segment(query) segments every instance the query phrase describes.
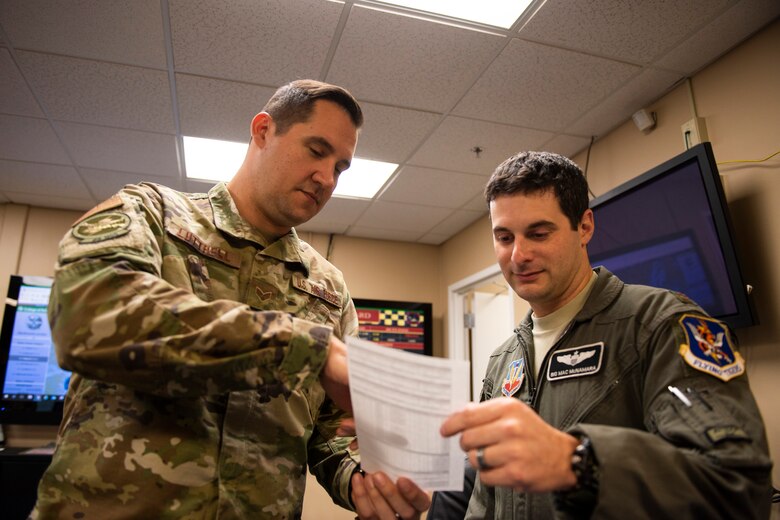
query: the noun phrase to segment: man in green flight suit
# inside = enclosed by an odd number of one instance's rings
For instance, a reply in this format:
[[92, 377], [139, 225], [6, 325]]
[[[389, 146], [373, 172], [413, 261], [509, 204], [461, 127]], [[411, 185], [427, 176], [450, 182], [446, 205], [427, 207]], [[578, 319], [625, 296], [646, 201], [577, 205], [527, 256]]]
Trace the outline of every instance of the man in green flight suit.
[[[586, 249], [596, 227], [589, 205], [587, 181], [578, 167], [567, 158], [546, 152], [522, 152], [506, 160], [493, 173], [485, 189], [491, 219], [494, 249], [505, 278], [517, 295], [529, 302], [531, 310], [512, 336], [490, 356], [480, 402], [451, 415], [440, 428], [444, 436], [460, 435], [460, 442], [477, 474], [465, 518], [622, 518], [641, 519], [768, 518], [771, 494], [769, 453], [763, 422], [748, 384], [745, 366], [728, 326], [708, 316], [699, 306], [681, 294], [657, 288], [626, 284], [603, 267], [592, 269]], [[428, 518], [463, 518], [463, 496], [436, 495]]]
[[382, 474], [362, 476], [350, 437], [340, 437], [338, 429], [350, 408], [344, 337], [357, 334], [357, 316], [341, 272], [297, 236], [293, 227], [314, 217], [330, 198], [341, 172], [350, 167], [363, 117], [357, 102], [345, 89], [308, 79], [281, 86], [250, 124], [251, 138], [244, 162], [230, 182], [218, 184], [206, 194], [185, 194], [155, 184], [130, 185], [80, 218], [62, 240], [49, 309], [52, 333], [61, 366], [73, 372], [53, 461], [42, 478], [32, 518], [300, 518], [307, 466], [338, 504], [366, 517], [417, 518], [429, 505], [429, 497], [411, 481], [402, 478], [395, 484]]

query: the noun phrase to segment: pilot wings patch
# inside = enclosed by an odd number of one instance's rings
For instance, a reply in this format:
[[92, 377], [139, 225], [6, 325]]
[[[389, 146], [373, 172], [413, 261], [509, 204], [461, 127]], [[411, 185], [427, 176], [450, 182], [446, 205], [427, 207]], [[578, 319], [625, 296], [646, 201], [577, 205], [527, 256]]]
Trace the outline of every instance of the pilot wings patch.
[[553, 381], [570, 378], [590, 375], [600, 371], [604, 352], [604, 342], [597, 343], [559, 350], [552, 352], [547, 372], [547, 377], [548, 381]]

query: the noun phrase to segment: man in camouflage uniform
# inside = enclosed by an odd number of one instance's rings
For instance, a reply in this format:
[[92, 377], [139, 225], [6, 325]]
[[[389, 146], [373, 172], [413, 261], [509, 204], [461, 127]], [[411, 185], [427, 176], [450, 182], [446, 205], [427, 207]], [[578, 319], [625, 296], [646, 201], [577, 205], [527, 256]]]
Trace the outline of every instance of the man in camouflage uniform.
[[592, 270], [586, 249], [594, 231], [593, 213], [588, 207], [588, 185], [578, 166], [562, 156], [541, 152], [524, 152], [509, 158], [497, 168], [484, 190], [490, 210], [495, 252], [505, 278], [519, 296], [529, 302], [532, 312], [520, 323], [513, 336], [491, 354], [479, 403], [451, 415], [441, 427], [445, 436], [461, 433], [461, 444], [473, 466], [479, 469], [466, 512], [461, 501], [437, 497], [427, 518], [539, 518], [624, 518], [639, 519], [768, 518], [771, 492], [771, 463], [762, 419], [748, 385], [745, 364], [726, 325], [706, 315], [698, 305], [677, 292], [624, 283], [602, 267]]
[[304, 79], [281, 87], [251, 123], [252, 137], [244, 163], [229, 184], [218, 183], [208, 194], [184, 194], [156, 184], [130, 185], [80, 218], [62, 240], [50, 306], [51, 329], [61, 365], [74, 372], [52, 463], [41, 480], [33, 518], [300, 518], [307, 465], [336, 503], [368, 517], [378, 511], [415, 519], [427, 506], [428, 497], [410, 481], [399, 481], [398, 487], [381, 475], [360, 476], [355, 454], [347, 449], [352, 438], [336, 436], [349, 404], [344, 337], [357, 334], [357, 316], [341, 272], [299, 238], [292, 227], [312, 218], [329, 199], [341, 172], [350, 166], [363, 116], [357, 102], [342, 88]]

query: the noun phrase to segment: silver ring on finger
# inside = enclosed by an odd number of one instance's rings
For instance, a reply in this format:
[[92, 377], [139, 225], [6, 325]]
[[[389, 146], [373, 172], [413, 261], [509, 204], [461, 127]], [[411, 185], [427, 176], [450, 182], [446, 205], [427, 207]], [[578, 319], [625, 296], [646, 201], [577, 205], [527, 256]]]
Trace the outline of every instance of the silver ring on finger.
[[483, 470], [490, 469], [491, 466], [485, 461], [485, 454], [484, 452], [485, 448], [481, 447], [476, 450], [476, 459], [479, 470]]

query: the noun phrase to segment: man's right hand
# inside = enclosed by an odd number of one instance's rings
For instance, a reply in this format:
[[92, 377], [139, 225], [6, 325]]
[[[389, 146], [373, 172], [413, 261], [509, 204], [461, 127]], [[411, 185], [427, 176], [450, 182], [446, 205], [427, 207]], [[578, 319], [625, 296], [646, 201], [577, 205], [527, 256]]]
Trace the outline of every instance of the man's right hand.
[[336, 405], [348, 412], [352, 412], [347, 365], [347, 349], [345, 344], [333, 335], [331, 335], [328, 348], [328, 353], [325, 365], [320, 374], [320, 381], [326, 393]]

